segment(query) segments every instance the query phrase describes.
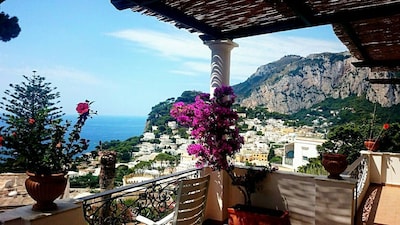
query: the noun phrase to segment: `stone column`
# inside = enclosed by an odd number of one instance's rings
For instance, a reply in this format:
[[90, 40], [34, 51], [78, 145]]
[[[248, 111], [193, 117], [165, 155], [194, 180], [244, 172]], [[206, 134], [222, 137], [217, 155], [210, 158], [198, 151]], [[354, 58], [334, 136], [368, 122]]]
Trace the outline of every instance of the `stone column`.
[[212, 98], [214, 91], [214, 89], [223, 85], [229, 86], [230, 81], [230, 61], [231, 51], [234, 47], [238, 47], [238, 44], [230, 40], [227, 39], [223, 40], [210, 40], [204, 41], [204, 44], [208, 46], [211, 50], [211, 66], [210, 89], [210, 94]]

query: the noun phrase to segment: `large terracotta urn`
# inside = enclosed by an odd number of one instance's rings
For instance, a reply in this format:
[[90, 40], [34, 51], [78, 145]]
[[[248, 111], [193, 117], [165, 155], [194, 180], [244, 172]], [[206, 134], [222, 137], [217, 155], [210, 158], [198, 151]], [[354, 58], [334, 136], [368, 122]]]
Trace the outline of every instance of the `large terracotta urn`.
[[335, 179], [342, 179], [340, 175], [340, 174], [346, 170], [348, 164], [346, 159], [347, 157], [346, 155], [334, 153], [324, 153], [323, 156], [322, 160], [322, 164], [327, 172], [329, 173], [328, 178]]
[[67, 179], [64, 173], [55, 174], [47, 175], [37, 175], [33, 173], [27, 172], [28, 177], [25, 182], [25, 186], [28, 193], [36, 202], [32, 208], [35, 211], [41, 211], [43, 212], [56, 210], [57, 206], [53, 201], [63, 194], [67, 184]]

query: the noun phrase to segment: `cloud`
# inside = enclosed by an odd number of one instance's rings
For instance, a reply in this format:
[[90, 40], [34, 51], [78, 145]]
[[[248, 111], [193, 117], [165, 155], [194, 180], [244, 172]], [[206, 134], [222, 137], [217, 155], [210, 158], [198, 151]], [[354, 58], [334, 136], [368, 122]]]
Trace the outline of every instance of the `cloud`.
[[109, 35], [132, 42], [138, 45], [142, 48], [146, 49], [162, 56], [172, 58], [178, 58], [207, 59], [210, 54], [207, 46], [203, 45], [201, 40], [194, 35], [186, 32], [180, 31], [168, 31], [168, 33], [151, 30], [139, 29], [125, 29], [127, 30], [116, 31], [118, 32], [109, 33]]
[[197, 76], [201, 75], [202, 76], [205, 74], [210, 74], [211, 66], [210, 67], [210, 62], [201, 62], [189, 61], [187, 62], [183, 62], [180, 67], [180, 68], [171, 71], [171, 73], [176, 74], [188, 76]]
[[[275, 33], [244, 38], [233, 40], [240, 45], [232, 50], [231, 75], [232, 81], [242, 82], [256, 71], [259, 66], [275, 61], [288, 54], [296, 54], [304, 57], [310, 54], [324, 52], [339, 52], [347, 50], [340, 41], [329, 40], [325, 38], [305, 37]], [[205, 72], [210, 73], [210, 68], [209, 66], [211, 54], [210, 50], [197, 36], [181, 30], [169, 30], [165, 32], [142, 29], [128, 29], [110, 33], [109, 35], [126, 40], [138, 45], [142, 48], [169, 59], [182, 61], [178, 68], [171, 71], [177, 74], [190, 76], [203, 75]]]

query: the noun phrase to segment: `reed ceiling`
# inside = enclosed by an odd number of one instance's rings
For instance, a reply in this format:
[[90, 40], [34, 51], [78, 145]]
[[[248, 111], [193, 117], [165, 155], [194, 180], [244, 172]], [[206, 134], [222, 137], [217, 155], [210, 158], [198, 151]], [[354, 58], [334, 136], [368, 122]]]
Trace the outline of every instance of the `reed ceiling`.
[[177, 27], [193, 32], [200, 33], [200, 37], [204, 40], [219, 39], [232, 39], [322, 25], [331, 24], [336, 35], [359, 61], [355, 65], [391, 70], [400, 70], [400, 0], [383, 0], [379, 1], [365, 0], [209, 0], [205, 1], [193, 0], [111, 0], [112, 4], [119, 10], [130, 9], [135, 12], [155, 17], [162, 21], [174, 24]]

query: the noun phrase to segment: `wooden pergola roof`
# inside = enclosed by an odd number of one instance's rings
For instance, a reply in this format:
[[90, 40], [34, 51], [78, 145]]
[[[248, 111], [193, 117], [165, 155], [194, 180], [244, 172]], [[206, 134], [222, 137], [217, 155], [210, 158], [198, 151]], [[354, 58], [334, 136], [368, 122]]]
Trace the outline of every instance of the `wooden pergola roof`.
[[119, 10], [128, 9], [148, 15], [157, 17], [161, 21], [172, 23], [177, 27], [200, 33], [203, 40], [222, 39], [233, 39], [238, 38], [327, 24], [332, 24], [335, 32], [338, 37], [346, 46], [354, 57], [361, 60], [354, 64], [358, 66], [376, 67], [381, 69], [400, 70], [400, 0], [383, 0], [379, 1], [367, 0], [208, 0], [204, 1], [194, 0], [111, 0], [112, 4]]

